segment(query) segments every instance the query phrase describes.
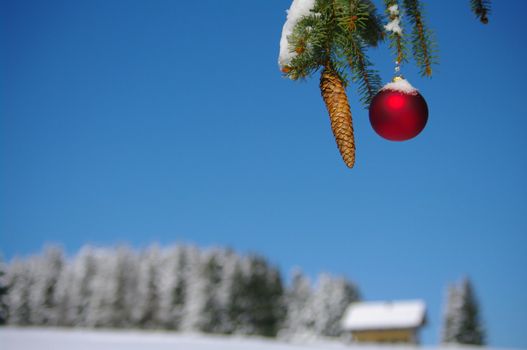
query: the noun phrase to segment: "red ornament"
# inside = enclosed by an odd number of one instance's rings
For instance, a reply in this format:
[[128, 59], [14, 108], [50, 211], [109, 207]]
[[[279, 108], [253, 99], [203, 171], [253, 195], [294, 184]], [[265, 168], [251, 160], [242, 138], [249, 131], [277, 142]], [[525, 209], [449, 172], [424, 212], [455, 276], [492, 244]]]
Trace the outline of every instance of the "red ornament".
[[[386, 139], [393, 141], [403, 141], [408, 140], [418, 135], [424, 128], [428, 119], [428, 108], [426, 102], [419, 92], [411, 87], [405, 79], [403, 82], [396, 81], [385, 86], [373, 99], [370, 105], [369, 112], [370, 123], [377, 134]], [[398, 88], [401, 83], [408, 84], [401, 89]], [[394, 88], [390, 88], [391, 84]]]

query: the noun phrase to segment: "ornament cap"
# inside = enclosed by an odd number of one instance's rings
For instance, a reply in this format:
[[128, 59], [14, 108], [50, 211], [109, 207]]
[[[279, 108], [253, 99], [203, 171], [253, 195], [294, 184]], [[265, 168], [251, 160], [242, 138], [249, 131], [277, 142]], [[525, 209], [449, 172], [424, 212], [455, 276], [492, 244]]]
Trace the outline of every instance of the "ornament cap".
[[396, 75], [398, 76], [394, 76], [394, 79], [393, 77], [392, 82], [397, 82], [405, 79], [404, 78], [402, 75]]

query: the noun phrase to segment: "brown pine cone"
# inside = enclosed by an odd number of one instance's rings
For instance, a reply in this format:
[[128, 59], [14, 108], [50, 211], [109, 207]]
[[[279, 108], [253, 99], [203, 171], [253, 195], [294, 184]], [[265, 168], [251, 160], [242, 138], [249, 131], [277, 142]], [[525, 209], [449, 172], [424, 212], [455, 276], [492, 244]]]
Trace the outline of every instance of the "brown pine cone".
[[320, 89], [330, 117], [331, 125], [339, 150], [344, 161], [349, 168], [353, 168], [355, 161], [355, 146], [351, 112], [344, 85], [337, 74], [329, 68], [325, 68], [321, 74]]

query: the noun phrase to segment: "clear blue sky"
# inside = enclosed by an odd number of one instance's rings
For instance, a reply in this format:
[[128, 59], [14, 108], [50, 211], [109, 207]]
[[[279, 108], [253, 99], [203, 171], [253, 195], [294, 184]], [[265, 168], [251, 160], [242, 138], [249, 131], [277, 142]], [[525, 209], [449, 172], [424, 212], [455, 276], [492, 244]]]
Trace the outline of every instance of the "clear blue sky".
[[[527, 347], [527, 156], [525, 91], [527, 52], [524, 25], [527, 1], [495, 1], [489, 26], [480, 25], [469, 11], [468, 0], [428, 1], [428, 19], [438, 38], [441, 63], [432, 79], [420, 78], [413, 67], [404, 68], [407, 78], [424, 94], [430, 109], [429, 125], [420, 136], [410, 142], [392, 143], [375, 135], [352, 87], [350, 92], [358, 149], [357, 167], [349, 171], [340, 160], [318, 87], [318, 76], [304, 83], [282, 79], [277, 66], [278, 41], [289, 0], [257, 1], [69, 1], [0, 1], [1, 135], [0, 249], [7, 258], [36, 252], [47, 242], [60, 242], [72, 254], [85, 242], [104, 245], [126, 242], [138, 247], [154, 242], [188, 241], [205, 246], [227, 244], [243, 252], [254, 251], [265, 254], [286, 272], [298, 265], [311, 275], [324, 271], [346, 275], [359, 284], [366, 299], [424, 298], [429, 306], [429, 324], [423, 336], [426, 344], [437, 342], [445, 285], [467, 274], [474, 280], [492, 345]], [[392, 59], [385, 47], [371, 52], [384, 81], [391, 79]]]

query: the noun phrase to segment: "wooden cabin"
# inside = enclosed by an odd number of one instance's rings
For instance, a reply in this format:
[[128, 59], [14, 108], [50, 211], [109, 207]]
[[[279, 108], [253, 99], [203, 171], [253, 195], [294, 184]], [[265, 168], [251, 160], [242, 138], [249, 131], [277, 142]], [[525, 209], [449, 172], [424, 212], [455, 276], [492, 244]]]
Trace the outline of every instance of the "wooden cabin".
[[420, 300], [411, 300], [409, 301], [358, 302], [350, 304], [344, 314], [342, 321], [342, 326], [345, 332], [350, 332], [354, 342], [381, 343], [400, 343], [419, 344], [419, 329], [426, 324], [426, 307], [424, 302]]

